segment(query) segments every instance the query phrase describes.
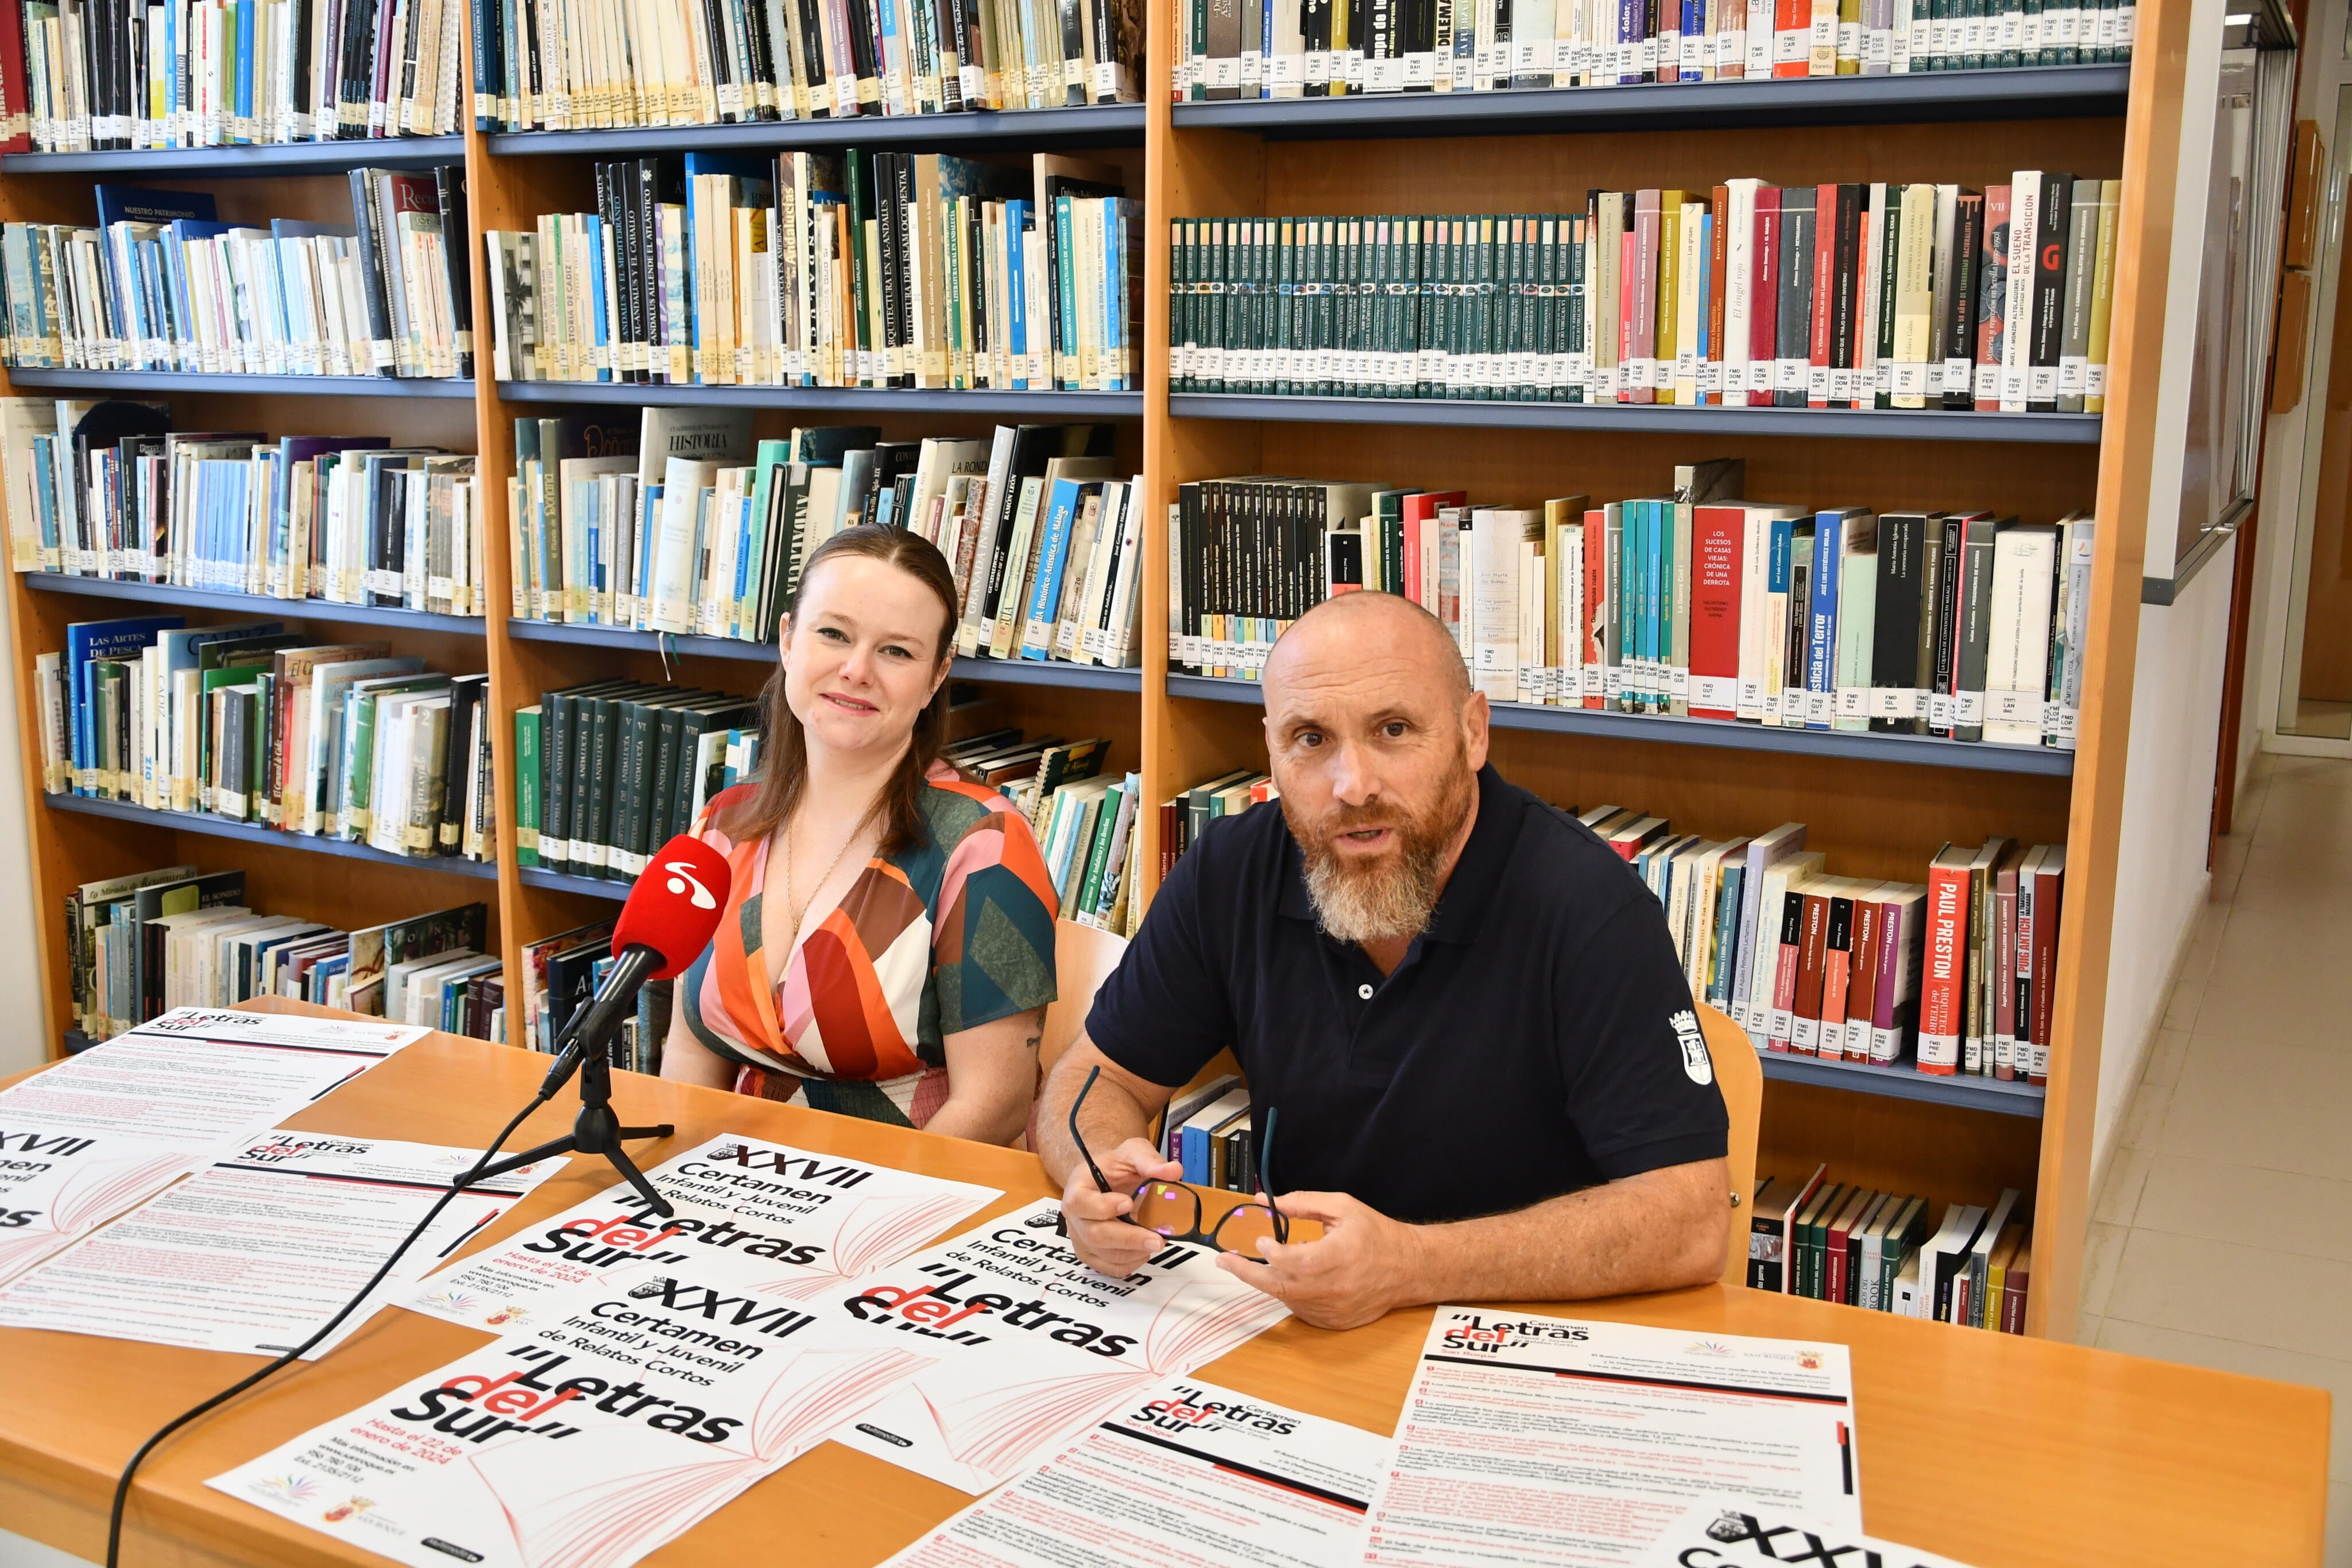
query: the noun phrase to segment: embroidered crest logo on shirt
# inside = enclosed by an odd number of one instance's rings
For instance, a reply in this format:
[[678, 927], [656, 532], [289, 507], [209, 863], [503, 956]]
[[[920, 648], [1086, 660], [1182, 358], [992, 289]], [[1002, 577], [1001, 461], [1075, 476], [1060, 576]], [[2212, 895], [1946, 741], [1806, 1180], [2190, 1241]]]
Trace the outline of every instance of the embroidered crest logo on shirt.
[[1701, 1028], [1694, 1011], [1685, 1009], [1671, 1015], [1669, 1021], [1675, 1030], [1682, 1051], [1685, 1071], [1695, 1083], [1705, 1085], [1713, 1082], [1712, 1062]]

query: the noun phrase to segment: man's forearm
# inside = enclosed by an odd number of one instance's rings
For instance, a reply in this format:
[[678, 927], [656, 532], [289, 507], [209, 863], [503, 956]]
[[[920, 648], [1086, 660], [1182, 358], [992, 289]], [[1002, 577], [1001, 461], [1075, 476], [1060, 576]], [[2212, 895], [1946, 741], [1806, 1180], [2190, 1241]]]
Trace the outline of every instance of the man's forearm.
[[1465, 1221], [1410, 1227], [1418, 1265], [1401, 1284], [1418, 1303], [1445, 1301], [1568, 1301], [1682, 1287], [1714, 1280], [1722, 1270], [1728, 1215], [1727, 1166], [1719, 1160], [1668, 1168], [1554, 1198], [1512, 1213]]
[[[1057, 1187], [1066, 1186], [1073, 1173], [1087, 1164], [1070, 1137], [1069, 1107], [1085, 1081], [1086, 1062], [1070, 1059], [1092, 1053], [1075, 1048], [1056, 1067], [1039, 1095], [1035, 1150], [1050, 1181]], [[1157, 1106], [1146, 1106], [1114, 1074], [1106, 1071], [1097, 1079], [1079, 1112], [1079, 1128], [1098, 1159], [1130, 1137], [1147, 1137]]]

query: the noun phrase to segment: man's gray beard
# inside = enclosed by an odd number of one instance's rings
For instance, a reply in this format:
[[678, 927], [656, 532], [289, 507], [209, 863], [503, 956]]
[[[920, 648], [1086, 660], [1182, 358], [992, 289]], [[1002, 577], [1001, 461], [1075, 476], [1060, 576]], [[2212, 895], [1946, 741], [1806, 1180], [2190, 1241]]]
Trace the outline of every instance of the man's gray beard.
[[[1328, 847], [1332, 827], [1305, 832], [1295, 820], [1290, 824], [1304, 856], [1307, 887], [1319, 926], [1336, 940], [1358, 944], [1417, 936], [1426, 930], [1436, 904], [1444, 854], [1472, 807], [1475, 777], [1466, 774], [1454, 779], [1428, 819], [1397, 821], [1391, 813], [1367, 813], [1396, 828], [1400, 848], [1395, 861], [1359, 865], [1347, 863]], [[1339, 811], [1337, 831], [1346, 831], [1351, 812]]]
[[1307, 851], [1305, 880], [1319, 926], [1336, 940], [1356, 944], [1415, 936], [1426, 930], [1438, 896], [1437, 855], [1414, 852], [1420, 846], [1406, 847], [1399, 863], [1346, 867], [1326, 848]]

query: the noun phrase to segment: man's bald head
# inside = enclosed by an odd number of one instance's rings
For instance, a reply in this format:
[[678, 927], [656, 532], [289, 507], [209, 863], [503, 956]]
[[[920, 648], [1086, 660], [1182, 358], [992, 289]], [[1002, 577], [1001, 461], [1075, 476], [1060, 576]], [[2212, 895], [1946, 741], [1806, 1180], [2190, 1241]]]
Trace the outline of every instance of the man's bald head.
[[1435, 616], [1410, 600], [1386, 592], [1357, 591], [1334, 596], [1311, 608], [1282, 633], [1263, 671], [1269, 713], [1276, 709], [1277, 685], [1301, 680], [1313, 684], [1358, 674], [1409, 682], [1414, 689], [1443, 691], [1457, 714], [1473, 693], [1468, 673], [1454, 638]]

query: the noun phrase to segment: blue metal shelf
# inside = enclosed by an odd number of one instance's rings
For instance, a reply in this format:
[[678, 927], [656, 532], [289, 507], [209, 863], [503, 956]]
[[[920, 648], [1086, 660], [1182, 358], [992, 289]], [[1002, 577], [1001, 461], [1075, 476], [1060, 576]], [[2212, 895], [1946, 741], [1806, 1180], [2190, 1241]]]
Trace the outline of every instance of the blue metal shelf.
[[470, 379], [239, 374], [142, 371], [104, 371], [18, 368], [4, 372], [16, 389], [44, 388], [151, 395], [175, 392], [211, 392], [356, 397], [402, 396], [471, 400], [475, 384]]
[[1146, 110], [1139, 103], [1052, 109], [683, 126], [632, 127], [586, 131], [494, 132], [486, 139], [493, 155], [572, 155], [603, 157], [688, 152], [731, 152], [847, 147], [949, 147], [965, 149], [1073, 148], [1143, 145]]
[[23, 580], [32, 591], [117, 599], [152, 604], [233, 611], [246, 613], [347, 623], [391, 626], [477, 637], [485, 635], [484, 619], [383, 607], [361, 606], [311, 599], [292, 599], [145, 582], [110, 580], [43, 571], [24, 573]]
[[152, 810], [123, 801], [49, 792], [43, 797], [52, 809], [140, 824], [320, 854], [492, 881], [499, 873], [496, 862], [477, 862], [459, 857], [417, 857], [391, 853], [362, 844], [334, 839], [294, 833], [205, 814]]
[[[1490, 721], [1495, 728], [1601, 736], [1661, 743], [1832, 757], [2040, 776], [2072, 777], [2074, 752], [2053, 747], [1963, 742], [1936, 737], [1862, 732], [1801, 730], [1739, 722], [1495, 702]], [[1247, 680], [1170, 674], [1167, 685], [1171, 695], [1252, 704], [1262, 703], [1260, 684]]]
[[1994, 70], [1470, 92], [1361, 95], [1330, 98], [1181, 102], [1171, 107], [1175, 128], [1239, 130], [1276, 141], [1528, 134], [1645, 129], [1755, 128], [2122, 116], [2126, 108], [2129, 65], [2093, 65]]
[[9, 175], [116, 173], [140, 176], [267, 177], [337, 173], [361, 167], [413, 169], [465, 162], [465, 139], [461, 134], [437, 137], [355, 139], [327, 141], [190, 149], [59, 152], [18, 152], [0, 157], [0, 172]]
[[615, 403], [635, 406], [735, 406], [834, 411], [842, 413], [914, 412], [1045, 418], [1141, 418], [1144, 409], [1142, 392], [1038, 392], [977, 390], [814, 388], [765, 385], [714, 385], [564, 381], [499, 382], [499, 394], [509, 402]]
[[1765, 1078], [1919, 1102], [1955, 1105], [2002, 1114], [2039, 1119], [2043, 1113], [2047, 1090], [2025, 1082], [1967, 1075], [1938, 1076], [1923, 1073], [1909, 1065], [1890, 1066], [1828, 1060], [1786, 1052], [1759, 1051]]
[[1846, 437], [2095, 445], [2100, 441], [2103, 416], [2097, 414], [1984, 413], [1935, 410], [1819, 410], [1704, 406], [1508, 402], [1476, 401], [1247, 395], [1189, 392], [1170, 394], [1171, 414], [1188, 418], [1449, 427], [1670, 432], [1718, 434]]
[[[509, 635], [521, 640], [619, 648], [649, 653], [665, 649], [674, 655], [695, 655], [760, 664], [772, 664], [777, 654], [772, 643], [728, 638], [655, 632], [625, 628], [510, 618], [506, 623]], [[1061, 662], [957, 657], [951, 664], [951, 679], [1141, 693], [1141, 671], [1134, 668], [1109, 668]]]

